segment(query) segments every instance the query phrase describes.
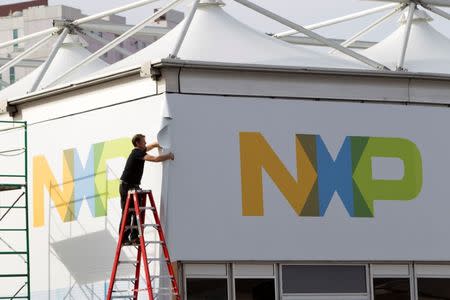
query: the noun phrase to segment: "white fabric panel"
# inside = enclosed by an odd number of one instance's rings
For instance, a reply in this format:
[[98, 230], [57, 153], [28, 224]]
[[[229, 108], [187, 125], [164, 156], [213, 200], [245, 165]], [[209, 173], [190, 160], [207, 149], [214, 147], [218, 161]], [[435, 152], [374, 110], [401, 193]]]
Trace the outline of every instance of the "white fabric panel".
[[[88, 50], [84, 48], [79, 39], [76, 35], [68, 35], [45, 74], [37, 90], [43, 89], [68, 70], [78, 63], [86, 58], [91, 54]], [[0, 91], [0, 100], [5, 100], [14, 98], [24, 96], [30, 91], [42, 67], [42, 65], [14, 84]], [[73, 74], [64, 80], [63, 83], [82, 78], [109, 65], [100, 59], [97, 59], [89, 64], [85, 65]]]
[[417, 277], [450, 277], [450, 265], [424, 265], [416, 264], [415, 267], [415, 272]]
[[405, 277], [409, 276], [409, 266], [407, 265], [382, 264], [379, 265], [377, 264], [373, 265], [371, 265], [372, 276], [375, 277], [390, 277], [405, 276]]
[[251, 264], [236, 264], [234, 265], [233, 266], [233, 275], [236, 277], [265, 277], [270, 276], [270, 277], [275, 275], [274, 270], [274, 265], [270, 264], [263, 265]]
[[186, 276], [227, 276], [227, 265], [225, 264], [187, 264], [185, 265], [184, 266], [184, 271]]
[[[409, 40], [405, 58], [405, 67], [408, 71], [415, 72], [425, 72], [444, 73], [448, 74], [450, 69], [450, 39], [433, 28], [429, 23], [430, 19], [419, 12], [413, 21]], [[402, 22], [398, 29], [379, 43], [366, 50], [360, 52], [364, 55], [383, 64], [395, 70], [400, 54], [406, 24]]]

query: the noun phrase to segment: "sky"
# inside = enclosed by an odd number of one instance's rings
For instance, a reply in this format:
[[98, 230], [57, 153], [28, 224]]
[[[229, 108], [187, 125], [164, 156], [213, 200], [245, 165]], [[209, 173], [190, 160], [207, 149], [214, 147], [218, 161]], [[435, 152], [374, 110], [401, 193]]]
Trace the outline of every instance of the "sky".
[[[386, 2], [364, 0], [251, 0], [255, 3], [297, 23], [302, 25], [306, 25], [356, 12], [362, 10], [386, 4]], [[223, 0], [227, 4], [224, 9], [241, 21], [263, 32], [272, 33], [286, 30], [287, 28], [267, 18], [262, 16], [231, 0]], [[360, 30], [388, 12], [386, 11], [377, 14], [330, 27], [317, 30], [317, 32], [328, 37], [339, 38], [348, 38]], [[84, 14], [91, 14], [128, 4], [134, 0], [49, 0], [50, 5], [60, 4], [80, 8]], [[127, 17], [128, 24], [135, 24], [150, 14], [154, 8], [161, 7], [169, 1], [162, 0], [121, 14]], [[396, 29], [399, 14], [363, 38], [363, 40], [378, 41], [384, 38]], [[429, 14], [434, 18], [432, 25], [443, 34], [450, 38], [450, 21], [443, 18], [430, 12]], [[189, 5], [192, 1], [186, 0], [177, 8], [185, 12], [189, 10]], [[15, 1], [0, 0], [0, 3], [5, 2], [11, 3]], [[450, 13], [450, 8], [445, 10]]]

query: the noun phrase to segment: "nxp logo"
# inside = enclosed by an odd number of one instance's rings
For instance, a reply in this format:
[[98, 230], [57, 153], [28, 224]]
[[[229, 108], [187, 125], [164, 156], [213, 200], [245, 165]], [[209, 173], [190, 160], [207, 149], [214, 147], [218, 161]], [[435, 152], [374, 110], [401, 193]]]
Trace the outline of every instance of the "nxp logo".
[[[335, 160], [331, 156], [320, 135], [297, 134], [295, 138], [296, 150], [297, 178], [293, 177], [263, 136], [257, 132], [240, 132], [240, 146], [242, 201], [243, 216], [264, 216], [262, 171], [265, 170], [297, 215], [307, 217], [319, 217], [324, 216], [334, 193], [337, 192], [346, 210], [351, 217], [374, 217], [374, 200], [389, 200], [406, 201], [414, 199], [420, 193], [422, 186], [422, 164], [421, 155], [416, 145], [408, 139], [398, 138], [350, 136], [346, 137]], [[403, 163], [403, 178], [394, 180], [378, 179], [372, 179], [372, 158], [399, 158]]]

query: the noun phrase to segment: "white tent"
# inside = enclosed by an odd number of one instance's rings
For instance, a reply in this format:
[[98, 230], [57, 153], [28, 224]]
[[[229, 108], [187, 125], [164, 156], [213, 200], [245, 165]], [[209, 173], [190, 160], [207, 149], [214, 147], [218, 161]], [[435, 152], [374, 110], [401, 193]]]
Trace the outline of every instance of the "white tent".
[[[276, 65], [285, 65], [303, 67], [341, 68], [354, 69], [370, 68], [359, 62], [347, 60], [320, 53], [305, 47], [297, 47], [257, 31], [251, 28], [232, 17], [221, 8], [224, 4], [216, 1], [201, 1], [177, 56], [184, 60], [192, 60], [217, 62]], [[140, 66], [149, 61], [168, 57], [173, 51], [184, 26], [186, 19], [158, 41], [129, 57], [102, 70], [98, 74], [108, 73]]]
[[[44, 88], [68, 69], [91, 54], [88, 50], [84, 48], [83, 43], [77, 35], [68, 35], [65, 39], [61, 47], [50, 65], [38, 87], [37, 90]], [[31, 89], [43, 66], [42, 65], [14, 84], [0, 91], [0, 100], [10, 99], [26, 95]], [[89, 64], [84, 66], [71, 76], [66, 79], [65, 82], [69, 82], [108, 66], [107, 62], [98, 59]]]
[[[450, 39], [445, 36], [433, 28], [429, 23], [432, 19], [425, 11], [416, 9], [412, 23], [411, 30], [405, 57], [405, 69], [411, 72], [450, 73]], [[407, 25], [407, 13], [402, 15], [399, 28], [393, 33], [386, 38], [370, 48], [361, 52], [364, 55], [385, 65], [395, 70], [396, 68], [402, 47], [404, 33]]]

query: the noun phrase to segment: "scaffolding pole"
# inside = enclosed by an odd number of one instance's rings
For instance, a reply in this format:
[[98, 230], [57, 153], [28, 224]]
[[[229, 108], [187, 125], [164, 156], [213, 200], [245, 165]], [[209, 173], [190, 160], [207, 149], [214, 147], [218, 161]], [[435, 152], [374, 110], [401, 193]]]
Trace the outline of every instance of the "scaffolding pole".
[[[7, 257], [6, 264], [0, 268], [0, 299], [31, 299], [30, 268], [29, 218], [28, 199], [28, 166], [27, 162], [28, 158], [27, 149], [28, 145], [27, 134], [27, 123], [18, 121], [0, 121], [0, 125], [6, 126], [8, 128], [2, 128], [2, 137], [8, 134], [15, 134], [23, 138], [21, 147], [16, 145], [10, 149], [1, 149], [0, 156], [3, 159], [0, 177], [0, 194], [4, 194], [12, 200], [0, 204], [0, 233], [8, 233], [1, 238], [0, 243], [0, 257]], [[8, 164], [7, 160], [11, 157], [19, 157], [23, 158], [23, 167], [22, 171], [16, 170], [17, 166], [17, 159]], [[6, 142], [0, 144], [3, 148], [9, 144], [8, 136]], [[15, 193], [14, 197], [10, 195]], [[16, 224], [20, 222], [21, 225]]]

